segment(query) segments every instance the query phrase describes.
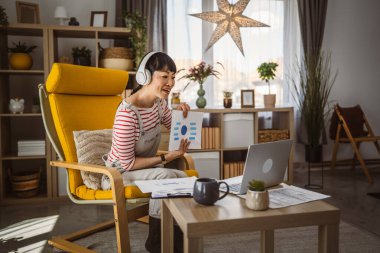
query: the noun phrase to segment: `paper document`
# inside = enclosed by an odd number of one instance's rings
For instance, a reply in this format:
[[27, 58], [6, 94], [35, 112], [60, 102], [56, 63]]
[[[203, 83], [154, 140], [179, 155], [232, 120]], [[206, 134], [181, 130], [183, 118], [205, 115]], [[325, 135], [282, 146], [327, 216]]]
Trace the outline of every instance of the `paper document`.
[[135, 183], [143, 193], [150, 193], [157, 192], [158, 195], [161, 191], [163, 193], [161, 194], [173, 193], [171, 194], [178, 193], [193, 193], [194, 184], [197, 178], [194, 175], [193, 177], [179, 178], [175, 178], [155, 180], [139, 180], [135, 181]]
[[178, 150], [181, 139], [186, 138], [191, 141], [189, 149], [201, 149], [201, 137], [203, 116], [203, 112], [193, 112], [189, 111], [186, 118], [183, 117], [183, 112], [179, 110], [172, 110], [172, 118], [170, 135], [169, 146], [169, 151]]
[[[285, 184], [280, 184], [284, 187], [268, 190], [269, 194], [269, 198], [270, 202], [269, 207], [273, 209], [277, 208], [281, 208], [300, 204], [322, 199], [329, 198], [330, 196], [311, 191], [294, 186], [290, 186]], [[246, 195], [237, 195], [245, 199]]]

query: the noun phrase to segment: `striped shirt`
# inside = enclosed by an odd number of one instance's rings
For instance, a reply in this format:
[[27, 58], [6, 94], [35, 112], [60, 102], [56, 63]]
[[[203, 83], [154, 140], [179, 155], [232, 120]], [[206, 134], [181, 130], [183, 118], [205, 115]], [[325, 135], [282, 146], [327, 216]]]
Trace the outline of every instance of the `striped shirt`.
[[[137, 114], [131, 109], [124, 106], [128, 103], [123, 100], [122, 104], [118, 108], [115, 116], [111, 149], [108, 155], [107, 161], [112, 162], [118, 160], [122, 166], [123, 169], [130, 170], [133, 166], [135, 162], [135, 146], [140, 136], [140, 132]], [[144, 132], [149, 131], [156, 127], [160, 122], [158, 107], [157, 102], [150, 108], [139, 108], [135, 107], [138, 111], [142, 120]], [[166, 128], [170, 129], [171, 125], [171, 112], [165, 99], [161, 99], [159, 104], [162, 109], [162, 123]]]

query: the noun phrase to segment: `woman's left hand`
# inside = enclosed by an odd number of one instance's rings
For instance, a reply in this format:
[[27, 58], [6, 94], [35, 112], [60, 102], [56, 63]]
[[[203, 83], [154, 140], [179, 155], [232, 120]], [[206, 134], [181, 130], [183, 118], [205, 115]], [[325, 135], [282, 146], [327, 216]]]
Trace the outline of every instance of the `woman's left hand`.
[[188, 113], [189, 110], [190, 112], [190, 108], [188, 104], [186, 103], [180, 103], [180, 105], [175, 109], [180, 110], [184, 111], [183, 112], [183, 117], [186, 118]]

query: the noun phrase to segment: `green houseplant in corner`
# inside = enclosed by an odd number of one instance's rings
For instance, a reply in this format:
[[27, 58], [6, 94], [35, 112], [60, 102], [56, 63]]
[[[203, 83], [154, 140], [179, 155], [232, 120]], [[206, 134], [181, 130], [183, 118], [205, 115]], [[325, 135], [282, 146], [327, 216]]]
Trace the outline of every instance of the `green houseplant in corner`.
[[124, 18], [126, 26], [131, 29], [131, 36], [128, 38], [131, 42], [134, 54], [136, 67], [137, 69], [138, 65], [145, 54], [148, 40], [147, 33], [147, 21], [145, 17], [143, 16], [138, 12], [127, 12], [124, 14]]
[[304, 128], [306, 132], [306, 139], [302, 140], [305, 144], [305, 161], [310, 162], [320, 162], [322, 159], [322, 143], [323, 135], [325, 132], [325, 120], [331, 110], [328, 99], [332, 88], [337, 76], [337, 72], [333, 73], [331, 69], [331, 54], [322, 52], [318, 55], [313, 57], [304, 57], [296, 68], [296, 73], [292, 80], [294, 91], [292, 94], [301, 114], [301, 128]]
[[263, 181], [252, 179], [249, 183], [249, 184], [246, 196], [246, 203], [247, 207], [253, 210], [259, 211], [268, 209], [269, 207], [269, 194], [267, 190], [265, 189], [265, 185]]
[[275, 73], [276, 69], [278, 66], [278, 64], [274, 62], [263, 62], [257, 69], [260, 79], [264, 81], [268, 84], [269, 92], [267, 95], [264, 95], [264, 106], [267, 108], [273, 108], [275, 105], [276, 100], [276, 96], [275, 94], [271, 94], [270, 87], [270, 80], [273, 80], [276, 75]]
[[9, 59], [9, 63], [12, 69], [17, 70], [28, 70], [32, 67], [33, 63], [33, 59], [31, 55], [30, 55], [37, 46], [27, 46], [27, 44], [26, 43], [22, 43], [19, 41], [17, 45], [14, 41], [11, 43], [15, 46], [13, 47], [7, 48], [10, 53]]

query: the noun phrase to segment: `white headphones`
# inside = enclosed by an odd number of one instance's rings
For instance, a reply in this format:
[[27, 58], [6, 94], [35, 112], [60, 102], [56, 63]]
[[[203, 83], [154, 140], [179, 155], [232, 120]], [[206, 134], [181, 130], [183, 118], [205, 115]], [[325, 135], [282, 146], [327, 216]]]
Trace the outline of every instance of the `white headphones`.
[[147, 68], [146, 70], [146, 65], [151, 56], [157, 53], [160, 53], [157, 51], [154, 51], [150, 52], [145, 55], [140, 63], [139, 67], [136, 74], [136, 80], [138, 84], [143, 85], [149, 84], [151, 80], [151, 76], [152, 74]]

